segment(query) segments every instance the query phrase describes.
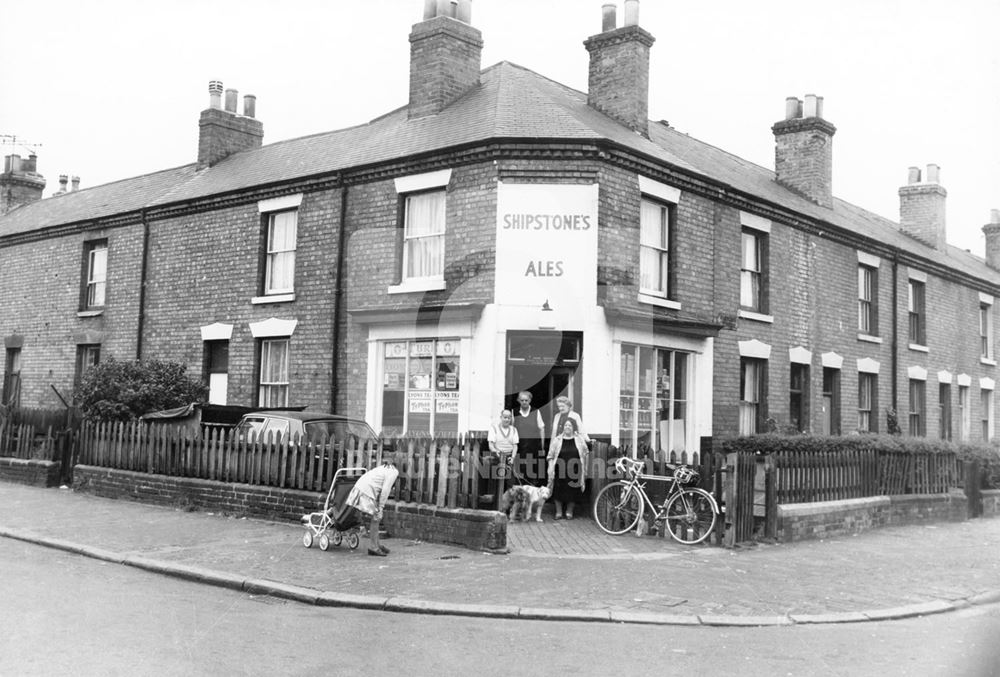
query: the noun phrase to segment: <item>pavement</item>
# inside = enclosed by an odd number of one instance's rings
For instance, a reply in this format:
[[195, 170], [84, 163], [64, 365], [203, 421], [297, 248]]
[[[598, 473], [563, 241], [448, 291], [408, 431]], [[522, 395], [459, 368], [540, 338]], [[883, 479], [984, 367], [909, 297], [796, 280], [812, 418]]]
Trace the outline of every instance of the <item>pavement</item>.
[[0, 481], [0, 548], [11, 547], [11, 538], [191, 581], [310, 604], [402, 612], [523, 619], [713, 626], [761, 626], [875, 621], [942, 613], [974, 605], [1000, 602], [1000, 518], [883, 528], [858, 535], [792, 543], [767, 543], [731, 549], [708, 545], [686, 546], [656, 536], [607, 536], [588, 518], [555, 521], [546, 513], [544, 522], [514, 522], [508, 525], [509, 554], [495, 554], [400, 538], [384, 539], [391, 552], [386, 558], [368, 557], [364, 547], [303, 548], [301, 525], [202, 512], [96, 497], [66, 489], [43, 489]]

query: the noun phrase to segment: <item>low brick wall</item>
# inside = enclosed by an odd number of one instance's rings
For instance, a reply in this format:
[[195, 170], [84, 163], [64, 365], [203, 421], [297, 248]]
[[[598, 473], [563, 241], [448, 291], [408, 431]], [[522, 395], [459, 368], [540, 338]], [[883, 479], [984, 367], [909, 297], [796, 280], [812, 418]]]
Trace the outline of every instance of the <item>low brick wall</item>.
[[60, 482], [61, 462], [31, 459], [0, 458], [0, 479], [17, 483], [41, 487], [47, 487], [58, 486]]
[[[74, 469], [73, 490], [108, 498], [120, 498], [176, 507], [209, 510], [226, 514], [250, 516], [297, 523], [303, 514], [321, 509], [326, 495], [302, 490], [273, 488], [190, 478], [180, 478], [77, 464]], [[500, 512], [479, 510], [442, 508], [414, 503], [389, 501], [382, 524], [393, 537], [408, 538], [455, 545], [494, 552], [506, 552], [507, 518]]]
[[967, 518], [968, 505], [964, 493], [956, 491], [945, 494], [894, 496], [882, 496], [834, 501], [778, 505], [778, 539], [786, 542], [853, 534], [885, 526], [947, 521], [960, 521]]
[[988, 490], [982, 490], [983, 517], [993, 517], [1000, 516], [1000, 489], [992, 489]]

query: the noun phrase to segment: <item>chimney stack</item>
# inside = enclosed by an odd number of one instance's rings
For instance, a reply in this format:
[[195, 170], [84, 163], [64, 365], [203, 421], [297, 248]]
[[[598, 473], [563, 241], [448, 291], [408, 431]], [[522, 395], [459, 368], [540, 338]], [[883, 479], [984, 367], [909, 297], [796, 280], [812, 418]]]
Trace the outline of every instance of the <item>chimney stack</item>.
[[990, 222], [982, 227], [985, 237], [985, 251], [986, 261], [989, 266], [1000, 271], [1000, 209], [991, 209], [991, 215]]
[[832, 208], [833, 203], [832, 180], [832, 140], [837, 128], [823, 118], [823, 98], [809, 93], [804, 102], [796, 97], [786, 98], [785, 119], [774, 124], [771, 128], [776, 140], [775, 153], [775, 166], [776, 180], [780, 183], [823, 207]]
[[19, 155], [14, 154], [6, 156], [4, 162], [4, 170], [0, 177], [0, 215], [22, 206], [39, 200], [43, 197], [43, 193], [46, 183], [44, 177], [37, 173], [37, 157], [33, 153], [23, 162]]
[[639, 0], [626, 0], [624, 7], [624, 26], [616, 28], [616, 5], [606, 3], [602, 8], [602, 32], [587, 39], [583, 44], [590, 55], [588, 86], [588, 104], [644, 136], [648, 135], [649, 50], [655, 41], [654, 37], [638, 25]]
[[943, 249], [946, 243], [946, 225], [945, 200], [948, 192], [940, 184], [940, 167], [934, 164], [928, 164], [925, 173], [921, 178], [921, 169], [914, 167], [909, 168], [907, 185], [899, 188], [900, 206], [900, 227], [903, 232], [936, 249]]
[[480, 83], [481, 53], [483, 44], [481, 32], [471, 25], [471, 0], [425, 0], [423, 21], [414, 25], [409, 38], [411, 47], [408, 118], [414, 119], [436, 114]]
[[[237, 107], [238, 91], [234, 89], [223, 90], [222, 82], [213, 80], [209, 84], [210, 103], [207, 109], [202, 111], [199, 122], [198, 168], [202, 169], [213, 165], [234, 153], [261, 147], [263, 136], [263, 124], [255, 118], [255, 96], [249, 95], [244, 96], [244, 115], [239, 115], [236, 111]], [[222, 96], [225, 90], [225, 103], [223, 109]]]

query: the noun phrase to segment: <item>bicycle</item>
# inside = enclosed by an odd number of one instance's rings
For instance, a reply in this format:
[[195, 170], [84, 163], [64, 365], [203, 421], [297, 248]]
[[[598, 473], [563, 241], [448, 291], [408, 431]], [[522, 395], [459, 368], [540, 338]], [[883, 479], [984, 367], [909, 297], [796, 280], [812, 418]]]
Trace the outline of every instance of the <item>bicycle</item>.
[[[652, 512], [654, 526], [663, 521], [671, 536], [679, 543], [693, 545], [702, 542], [710, 535], [715, 525], [719, 511], [718, 505], [710, 493], [700, 488], [683, 486], [698, 481], [698, 471], [686, 466], [675, 467], [672, 476], [647, 475], [643, 473], [644, 462], [623, 457], [615, 460], [615, 467], [624, 479], [607, 484], [598, 494], [594, 502], [593, 512], [596, 523], [605, 532], [612, 535], [622, 534], [634, 528], [643, 517], [647, 506]], [[662, 506], [654, 506], [645, 489], [645, 479], [670, 481], [671, 485]]]

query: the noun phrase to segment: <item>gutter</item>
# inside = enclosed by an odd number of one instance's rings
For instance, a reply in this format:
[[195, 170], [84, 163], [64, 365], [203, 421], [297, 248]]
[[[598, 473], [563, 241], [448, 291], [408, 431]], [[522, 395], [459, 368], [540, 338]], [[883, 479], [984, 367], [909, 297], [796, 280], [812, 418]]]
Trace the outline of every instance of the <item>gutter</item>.
[[898, 399], [898, 365], [899, 361], [898, 350], [898, 328], [899, 324], [898, 311], [898, 254], [894, 253], [892, 259], [892, 336], [891, 344], [892, 396], [891, 394], [892, 408], [897, 412], [897, 421], [899, 420]]
[[136, 348], [136, 360], [142, 359], [143, 340], [146, 300], [146, 288], [148, 271], [150, 228], [147, 216], [147, 211], [145, 207], [141, 210], [140, 218], [143, 228], [142, 258], [141, 263], [139, 293], [139, 302], [137, 323]]
[[334, 301], [331, 338], [332, 356], [331, 362], [332, 368], [330, 392], [330, 412], [337, 412], [339, 357], [339, 330], [340, 326], [339, 317], [341, 311], [343, 294], [344, 267], [346, 259], [345, 249], [347, 204], [348, 188], [346, 182], [342, 181], [338, 239], [337, 268], [335, 280]]

